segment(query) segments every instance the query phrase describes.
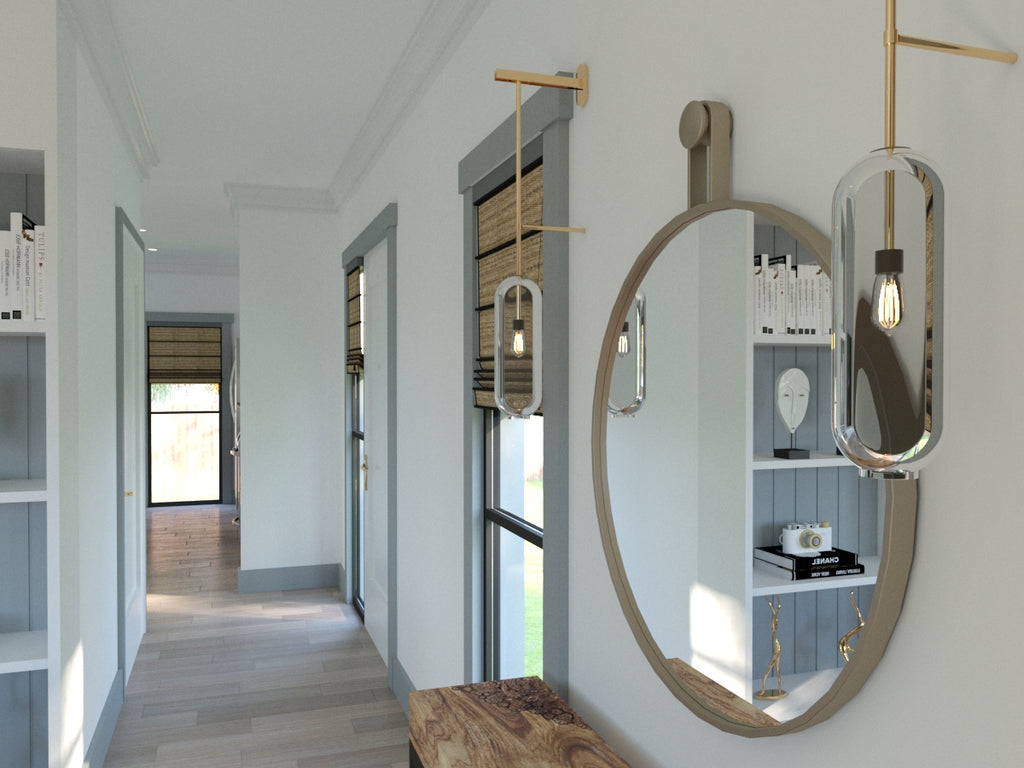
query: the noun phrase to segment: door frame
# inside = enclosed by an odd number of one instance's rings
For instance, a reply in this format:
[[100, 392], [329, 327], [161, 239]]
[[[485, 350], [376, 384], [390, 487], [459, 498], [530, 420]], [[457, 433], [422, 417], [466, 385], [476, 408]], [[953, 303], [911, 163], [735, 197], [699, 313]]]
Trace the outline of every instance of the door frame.
[[[224, 505], [236, 504], [234, 471], [235, 461], [231, 453], [234, 443], [234, 428], [231, 413], [232, 406], [228, 389], [234, 357], [234, 328], [235, 316], [230, 314], [204, 313], [146, 312], [146, 332], [150, 326], [206, 327], [221, 326], [221, 367], [220, 428], [220, 497], [217, 503]], [[147, 380], [145, 400], [147, 404], [146, 435], [146, 467], [150, 467], [151, 450], [149, 426], [149, 388]], [[147, 504], [150, 504], [150, 489], [147, 481], [146, 496]], [[182, 502], [186, 506], [194, 502]], [[211, 502], [198, 502], [205, 505]]]
[[[397, 660], [397, 444], [397, 255], [398, 203], [389, 203], [373, 220], [342, 252], [342, 274], [346, 275], [353, 269], [361, 265], [366, 255], [382, 242], [386, 242], [386, 261], [387, 277], [386, 296], [388, 324], [386, 338], [387, 379], [385, 388], [387, 416], [386, 496], [388, 580], [388, 635], [387, 662], [389, 686], [401, 702], [406, 702], [413, 685]], [[353, 575], [349, 566], [353, 562], [352, 515], [353, 483], [360, 480], [350, 471], [346, 471], [346, 571], [341, 575], [347, 600], [351, 600]], [[345, 403], [351, 403], [351, 376], [345, 375]], [[352, 467], [351, 441], [346, 439], [345, 467]], [[347, 407], [345, 434], [352, 435], [352, 415]]]
[[[129, 543], [126, 539], [125, 523], [127, 490], [124, 480], [124, 470], [129, 446], [125, 446], [124, 429], [126, 419], [124, 382], [125, 366], [124, 334], [128, 320], [124, 315], [125, 286], [124, 281], [126, 260], [134, 256], [129, 250], [132, 241], [138, 249], [139, 268], [142, 279], [143, 316], [145, 291], [145, 246], [141, 236], [122, 207], [115, 207], [115, 215], [116, 371], [117, 470], [116, 493], [118, 657], [117, 675], [121, 678], [116, 684], [123, 695], [130, 671], [129, 655], [135, 656], [127, 647], [128, 618], [132, 609], [126, 593], [128, 586], [125, 571]], [[148, 490], [148, 405], [143, 412], [142, 404], [148, 403], [145, 369], [140, 374], [143, 391], [139, 392], [138, 434], [137, 479], [134, 493], [138, 500], [139, 519], [137, 530], [142, 532], [141, 541], [136, 542], [141, 573], [141, 636], [146, 630], [146, 596], [148, 589], [146, 574], [146, 502], [141, 495]], [[141, 337], [142, 357], [138, 364], [145, 366], [145, 325], [137, 330]]]

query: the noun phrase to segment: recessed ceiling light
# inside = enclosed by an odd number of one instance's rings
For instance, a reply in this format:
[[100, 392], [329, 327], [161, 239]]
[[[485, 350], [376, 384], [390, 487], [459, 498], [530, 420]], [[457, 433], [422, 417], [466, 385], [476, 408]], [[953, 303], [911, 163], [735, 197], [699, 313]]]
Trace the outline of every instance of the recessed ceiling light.
[[154, 247], [148, 247], [147, 250], [149, 252], [154, 252], [154, 253], [158, 251], [158, 249]]

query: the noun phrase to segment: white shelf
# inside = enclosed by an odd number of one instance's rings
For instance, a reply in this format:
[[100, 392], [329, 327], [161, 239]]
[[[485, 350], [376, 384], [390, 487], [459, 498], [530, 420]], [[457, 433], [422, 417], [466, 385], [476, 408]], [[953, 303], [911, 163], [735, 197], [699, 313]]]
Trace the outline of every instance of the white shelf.
[[[788, 695], [781, 700], [761, 700], [754, 697], [751, 702], [767, 714], [782, 722], [787, 721], [801, 714], [826, 693], [840, 673], [841, 668], [832, 668], [812, 672], [793, 674], [782, 673], [782, 686]], [[752, 692], [761, 691], [763, 677], [753, 680]], [[773, 675], [768, 682], [769, 686], [778, 685]]]
[[756, 597], [854, 587], [872, 585], [876, 582], [880, 561], [879, 556], [861, 556], [859, 561], [865, 565], [865, 572], [859, 575], [830, 577], [819, 579], [791, 580], [784, 576], [776, 575], [781, 569], [755, 561], [753, 571], [753, 584], [752, 595]]
[[782, 459], [776, 458], [771, 454], [755, 454], [753, 458], [752, 469], [756, 471], [761, 470], [795, 469], [841, 467], [852, 467], [853, 465], [845, 456], [826, 451], [811, 451], [809, 459]]
[[35, 502], [46, 502], [46, 479], [10, 479], [8, 480], [0, 480], [0, 504]]
[[781, 334], [758, 336], [753, 336], [753, 344], [756, 346], [794, 346], [827, 347], [831, 346], [831, 336], [805, 336]]
[[45, 670], [48, 664], [47, 659], [47, 634], [45, 630], [28, 632], [0, 633], [0, 674], [7, 674], [31, 671]]
[[46, 320], [0, 320], [0, 336], [43, 336], [46, 332]]

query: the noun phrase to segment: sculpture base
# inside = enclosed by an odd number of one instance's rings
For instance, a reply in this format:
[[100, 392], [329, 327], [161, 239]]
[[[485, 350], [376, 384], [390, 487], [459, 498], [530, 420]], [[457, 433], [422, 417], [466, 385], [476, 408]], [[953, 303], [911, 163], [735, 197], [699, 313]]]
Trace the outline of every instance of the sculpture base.
[[767, 689], [755, 694], [755, 698], [762, 700], [778, 700], [784, 698], [789, 694], [785, 691], [780, 689]]
[[808, 459], [810, 456], [810, 451], [806, 449], [790, 448], [775, 448], [773, 454], [775, 458], [786, 459]]

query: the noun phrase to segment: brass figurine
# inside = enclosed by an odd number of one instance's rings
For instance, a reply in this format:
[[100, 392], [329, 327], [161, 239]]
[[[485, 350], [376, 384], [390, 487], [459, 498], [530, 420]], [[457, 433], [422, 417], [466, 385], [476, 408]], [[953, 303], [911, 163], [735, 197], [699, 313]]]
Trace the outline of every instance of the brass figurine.
[[[776, 594], [774, 604], [771, 598], [765, 597], [772, 612], [771, 631], [773, 647], [772, 657], [763, 678], [761, 691], [755, 694], [756, 698], [764, 700], [777, 700], [785, 697], [788, 693], [782, 688], [781, 669], [780, 665], [781, 647], [777, 636], [778, 620], [778, 614], [782, 604]], [[767, 681], [774, 667], [778, 688], [767, 689]]]
[[850, 590], [850, 601], [857, 614], [860, 623], [850, 631], [841, 637], [838, 644], [839, 650], [845, 662], [849, 662], [851, 656], [854, 651], [850, 644], [850, 640], [864, 628], [865, 624], [862, 614], [854, 598], [855, 590]]

